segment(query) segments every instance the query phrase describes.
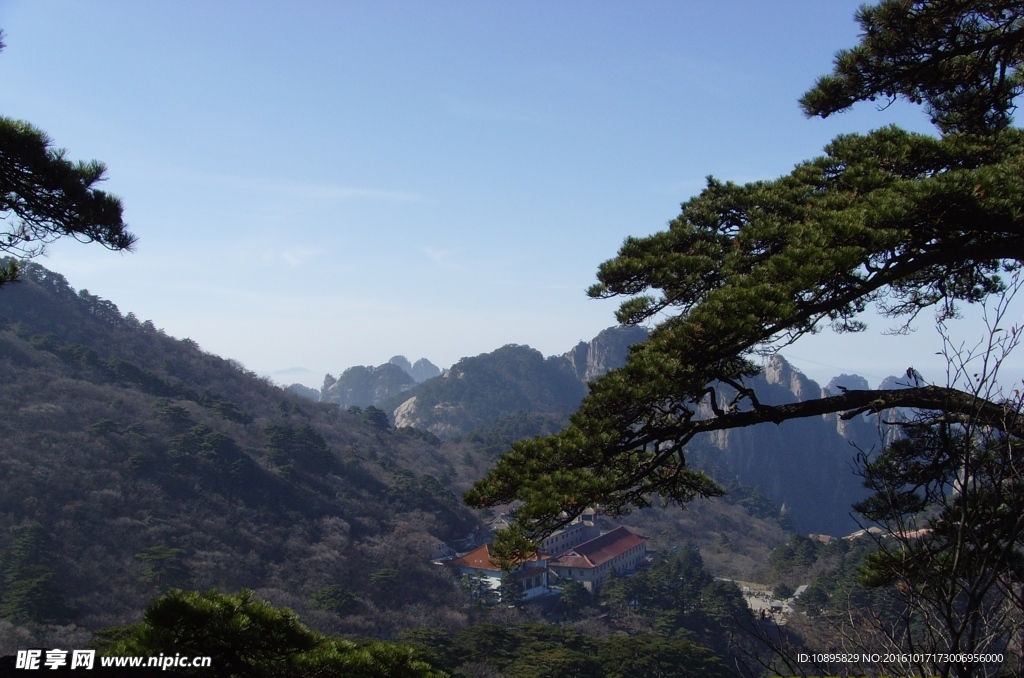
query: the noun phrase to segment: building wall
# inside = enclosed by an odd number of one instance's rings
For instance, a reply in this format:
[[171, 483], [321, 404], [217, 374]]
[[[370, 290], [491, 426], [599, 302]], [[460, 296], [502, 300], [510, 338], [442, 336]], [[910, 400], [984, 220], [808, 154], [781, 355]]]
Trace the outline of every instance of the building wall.
[[525, 576], [517, 574], [524, 600], [528, 600], [549, 593], [548, 578], [548, 572], [546, 568], [535, 568], [527, 570]]
[[[518, 570], [512, 574], [520, 586], [523, 596], [523, 600], [527, 600], [544, 595], [550, 592], [549, 585], [548, 572], [546, 567], [533, 567], [526, 570]], [[475, 574], [480, 576], [493, 593], [493, 597], [497, 598], [501, 585], [504, 572], [477, 568], [459, 567], [452, 568], [461, 576]]]
[[622, 574], [632, 571], [646, 559], [646, 541], [630, 549], [595, 567], [586, 568], [550, 566], [550, 571], [556, 575], [560, 583], [567, 583], [573, 581], [580, 581], [588, 591], [594, 592], [608, 575], [614, 570], [617, 574]]
[[600, 535], [600, 528], [591, 520], [576, 519], [577, 520], [543, 540], [538, 548], [541, 553], [556, 555], [564, 552]]

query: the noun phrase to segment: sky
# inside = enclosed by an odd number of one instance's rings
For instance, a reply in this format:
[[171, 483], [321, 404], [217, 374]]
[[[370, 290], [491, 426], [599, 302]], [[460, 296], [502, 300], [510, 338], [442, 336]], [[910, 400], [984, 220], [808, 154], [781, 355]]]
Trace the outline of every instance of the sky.
[[[890, 124], [932, 133], [923, 111], [900, 103], [882, 111], [870, 103], [828, 120], [804, 118], [796, 101], [831, 65], [834, 52], [857, 42], [856, 0], [680, 2], [367, 2], [116, 1], [0, 0], [0, 23], [7, 47], [0, 57], [0, 115], [27, 120], [50, 135], [74, 159], [103, 161], [109, 169], [104, 189], [121, 197], [138, 245], [133, 253], [112, 253], [95, 244], [56, 242], [37, 263], [167, 331], [283, 384], [316, 386], [352, 365], [379, 365], [398, 353], [444, 366], [512, 342], [557, 355], [613, 324], [617, 301], [587, 298], [598, 264], [613, 257], [625, 238], [661, 231], [710, 175], [738, 182], [775, 178], [817, 154], [836, 134], [867, 131]], [[841, 372], [863, 374], [872, 382], [914, 366], [928, 377], [943, 369], [930, 319], [909, 337], [884, 336], [888, 323], [871, 321], [868, 333], [838, 337], [827, 331], [784, 350], [791, 363], [821, 383]], [[961, 324], [968, 338], [979, 334], [976, 315]]]

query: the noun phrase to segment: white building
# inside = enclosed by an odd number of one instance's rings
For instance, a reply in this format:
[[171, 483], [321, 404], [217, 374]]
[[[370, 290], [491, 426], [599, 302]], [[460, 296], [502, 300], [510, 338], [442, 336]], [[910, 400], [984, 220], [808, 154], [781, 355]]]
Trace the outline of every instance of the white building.
[[[446, 563], [462, 575], [476, 575], [493, 591], [493, 597], [498, 598], [497, 592], [500, 587], [504, 573], [491, 554], [491, 544], [486, 544]], [[522, 593], [522, 600], [528, 600], [549, 593], [546, 561], [535, 557], [521, 563], [510, 575], [513, 581], [517, 583]]]

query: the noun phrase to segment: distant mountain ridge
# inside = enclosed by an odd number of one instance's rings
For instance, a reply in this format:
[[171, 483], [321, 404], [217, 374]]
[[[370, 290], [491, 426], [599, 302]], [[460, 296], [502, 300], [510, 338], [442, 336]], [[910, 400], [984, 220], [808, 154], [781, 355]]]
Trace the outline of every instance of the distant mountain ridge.
[[412, 365], [404, 355], [398, 355], [391, 358], [388, 362], [378, 366], [354, 366], [345, 370], [336, 378], [329, 374], [325, 375], [324, 383], [319, 393], [295, 383], [287, 388], [300, 395], [315, 400], [337, 404], [344, 408], [376, 406], [424, 381], [441, 375], [441, 370], [427, 359], [421, 358]]
[[567, 416], [576, 409], [586, 394], [588, 381], [625, 364], [630, 345], [646, 340], [648, 333], [643, 327], [616, 326], [604, 330], [588, 343], [582, 341], [565, 354], [544, 358], [540, 352], [530, 347], [510, 344], [489, 353], [462, 359], [442, 376], [425, 382], [382, 403], [382, 407], [392, 414], [396, 426], [407, 426], [429, 430], [440, 437], [455, 437], [519, 412], [535, 412]]
[[327, 374], [320, 395], [320, 401], [335, 403], [345, 408], [354, 406], [361, 407], [377, 404], [396, 394], [408, 389], [416, 384], [415, 379], [396, 364], [389, 362], [376, 367], [368, 366], [356, 366], [348, 368], [336, 379]]
[[[416, 364], [394, 358], [381, 367], [354, 369], [345, 383], [372, 391], [389, 378], [400, 390], [379, 405], [399, 422], [419, 427], [392, 429], [381, 412], [298, 399], [232, 361], [204, 352], [190, 339], [176, 339], [86, 291], [75, 292], [61, 275], [26, 265], [25, 281], [0, 292], [0, 495], [0, 647], [8, 620], [91, 629], [134, 621], [156, 593], [171, 587], [230, 590], [249, 588], [331, 633], [384, 636], [417, 626], [442, 627], [468, 608], [445, 570], [429, 564], [436, 545], [480, 526], [457, 496], [517, 439], [556, 432], [586, 393], [586, 382], [624, 363], [631, 344], [647, 336], [643, 328], [615, 327], [554, 357], [516, 344], [460, 361], [448, 371], [416, 384]], [[731, 490], [729, 500], [704, 502], [687, 510], [687, 536], [710, 546], [726, 539], [754, 551], [780, 531], [773, 506], [785, 505], [797, 530], [830, 531], [848, 511], [850, 473], [834, 450], [853, 434], [838, 434], [838, 422], [821, 418], [804, 438], [756, 436], [752, 444], [738, 435], [693, 451], [693, 463], [709, 465]], [[764, 387], [781, 399], [812, 396], [816, 386], [782, 361], [764, 372]], [[655, 521], [668, 545], [683, 541], [670, 511]], [[868, 435], [873, 423], [856, 420], [845, 424]], [[765, 488], [759, 495], [740, 482]]]
[[[566, 424], [586, 393], [588, 382], [626, 363], [630, 346], [648, 338], [643, 327], [619, 326], [606, 329], [589, 341], [582, 341], [563, 355], [546, 357], [531, 347], [511, 344], [485, 354], [464, 358], [442, 375], [414, 385], [406, 373], [401, 381], [393, 363], [374, 368], [350, 368], [334, 383], [326, 386], [320, 397], [340, 398], [340, 386], [364, 378], [363, 399], [388, 412], [397, 427], [419, 428], [445, 439], [471, 438], [493, 450], [513, 442], [515, 431], [526, 435], [547, 434]], [[859, 417], [846, 421], [833, 414], [824, 416], [717, 432], [695, 439], [690, 446], [691, 463], [706, 469], [723, 484], [737, 483], [758, 488], [769, 501], [778, 506], [794, 529], [804, 533], [847, 534], [860, 527], [851, 516], [851, 506], [867, 494], [854, 470], [857, 453], [880, 449], [893, 434], [891, 428], [879, 427], [878, 417]], [[822, 387], [777, 355], [768, 361], [762, 374], [748, 381], [764, 404], [783, 404], [833, 395], [844, 389], [867, 389], [869, 384], [862, 376], [842, 374]], [[880, 388], [904, 388], [908, 378], [888, 377]], [[730, 388], [719, 386], [718, 393], [723, 402], [731, 396]], [[385, 382], [385, 375], [396, 375], [390, 387]], [[702, 416], [713, 416], [709, 404]], [[374, 378], [375, 391], [367, 385]]]
[[442, 370], [425, 358], [421, 358], [412, 365], [404, 355], [392, 356], [388, 363], [397, 365], [417, 383], [421, 383], [429, 379], [440, 376]]
[[[317, 398], [314, 390], [294, 384], [287, 388], [299, 395], [322, 402], [332, 402], [344, 407], [383, 406], [399, 425], [415, 426], [440, 435], [457, 435], [516, 411], [572, 412], [585, 394], [587, 382], [625, 363], [629, 346], [647, 338], [647, 331], [641, 327], [618, 326], [604, 330], [590, 341], [582, 341], [563, 355], [546, 358], [530, 347], [510, 344], [489, 353], [464, 358], [451, 368], [455, 379], [467, 379], [478, 388], [485, 388], [489, 379], [497, 379], [492, 386], [504, 392], [496, 397], [503, 401], [481, 406], [469, 406], [465, 422], [454, 416], [429, 415], [423, 408], [425, 404], [438, 405], [441, 399], [466, 400], [457, 387], [447, 387], [438, 383], [418, 389], [418, 386], [449, 375], [424, 357], [411, 364], [405, 356], [399, 355], [378, 366], [354, 366], [346, 369], [336, 378], [328, 373]], [[553, 391], [547, 394], [532, 393], [530, 383], [547, 385]], [[395, 411], [414, 397], [417, 401], [409, 404], [396, 416]]]
[[516, 412], [541, 412], [567, 414], [577, 408], [585, 393], [585, 388], [560, 357], [545, 358], [540, 352], [527, 346], [509, 344], [490, 353], [462, 359], [442, 376], [428, 381], [383, 403], [383, 408], [392, 414], [396, 427], [411, 427], [423, 429], [442, 437], [455, 437]]

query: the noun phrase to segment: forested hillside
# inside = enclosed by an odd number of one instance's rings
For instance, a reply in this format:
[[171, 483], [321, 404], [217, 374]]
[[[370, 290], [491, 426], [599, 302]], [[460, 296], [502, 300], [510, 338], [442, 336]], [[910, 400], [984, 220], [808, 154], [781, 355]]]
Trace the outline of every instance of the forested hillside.
[[[431, 437], [394, 430], [373, 413], [353, 412], [293, 396], [233, 362], [204, 352], [192, 341], [175, 339], [83, 290], [77, 294], [62, 276], [26, 263], [22, 281], [0, 289], [0, 529], [0, 614], [1, 624], [74, 624], [92, 629], [134, 620], [158, 593], [172, 587], [234, 591], [247, 587], [274, 603], [290, 606], [321, 631], [383, 636], [414, 626], [459, 624], [459, 595], [448, 572], [429, 563], [440, 541], [470, 533], [477, 522], [446, 486], [456, 474]], [[8, 640], [16, 645], [19, 635], [6, 626]]]

